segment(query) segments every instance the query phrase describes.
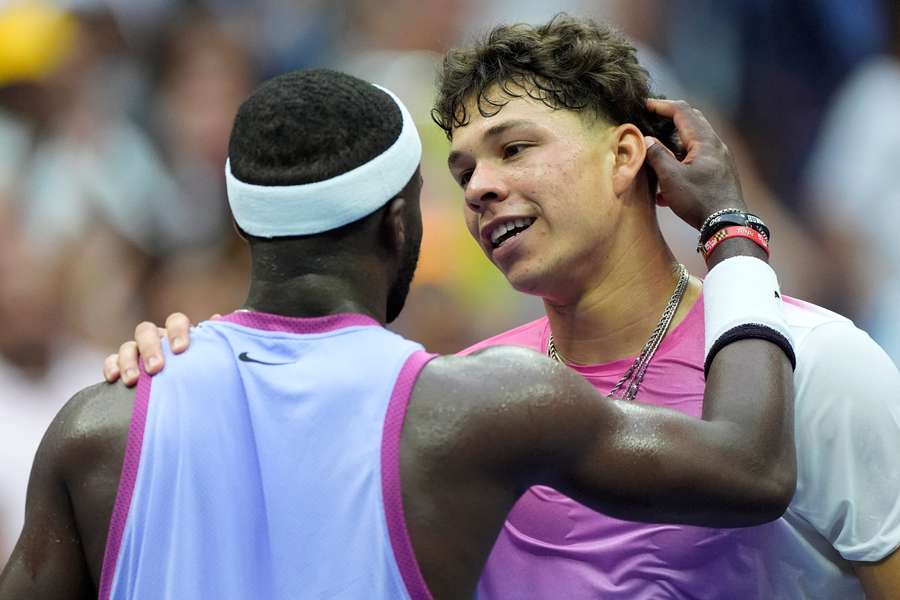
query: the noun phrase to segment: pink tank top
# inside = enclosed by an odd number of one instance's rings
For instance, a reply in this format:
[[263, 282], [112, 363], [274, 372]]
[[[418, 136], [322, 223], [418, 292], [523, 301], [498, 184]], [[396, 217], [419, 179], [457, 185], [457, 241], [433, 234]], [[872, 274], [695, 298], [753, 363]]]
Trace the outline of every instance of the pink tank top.
[[[623, 600], [660, 599], [766, 598], [766, 583], [760, 580], [759, 552], [755, 551], [760, 534], [768, 527], [780, 527], [778, 522], [750, 529], [713, 529], [674, 525], [650, 525], [622, 521], [598, 513], [548, 487], [540, 486], [529, 489], [514, 507], [492, 551], [479, 586], [479, 599], [606, 599]], [[663, 406], [700, 418], [704, 391], [703, 362], [704, 321], [702, 299], [697, 301], [687, 316], [662, 342], [644, 378], [637, 398], [639, 402]], [[545, 317], [477, 344], [462, 353], [467, 354], [492, 345], [517, 345], [546, 353], [549, 324]], [[604, 364], [575, 368], [605, 396], [635, 359], [631, 357]]]

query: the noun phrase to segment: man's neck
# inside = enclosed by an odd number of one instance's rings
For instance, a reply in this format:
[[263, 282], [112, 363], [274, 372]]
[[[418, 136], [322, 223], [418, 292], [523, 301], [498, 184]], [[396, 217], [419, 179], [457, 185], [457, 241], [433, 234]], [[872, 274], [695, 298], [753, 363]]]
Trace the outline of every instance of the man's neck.
[[[646, 343], [657, 324], [676, 287], [680, 272], [678, 264], [655, 227], [651, 234], [633, 244], [625, 252], [611, 254], [606, 264], [615, 266], [606, 270], [570, 302], [555, 304], [545, 300], [545, 308], [554, 338], [554, 345], [567, 362], [582, 364], [599, 364], [636, 355]], [[685, 317], [700, 295], [701, 287], [699, 280], [691, 277], [668, 331], [674, 329]]]
[[317, 317], [343, 313], [354, 313], [370, 316], [381, 323], [385, 323], [386, 298], [376, 298], [377, 294], [361, 294], [359, 288], [344, 279], [320, 274], [309, 274], [280, 281], [268, 281], [260, 279], [251, 279], [251, 284], [247, 299], [242, 307], [244, 309], [292, 317]]

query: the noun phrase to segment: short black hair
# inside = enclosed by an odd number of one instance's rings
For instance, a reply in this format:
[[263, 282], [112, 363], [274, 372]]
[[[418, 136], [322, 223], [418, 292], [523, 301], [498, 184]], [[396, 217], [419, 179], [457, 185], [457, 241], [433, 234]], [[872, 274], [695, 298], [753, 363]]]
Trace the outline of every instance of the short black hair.
[[241, 105], [235, 119], [229, 144], [229, 156], [232, 172], [239, 180], [256, 185], [295, 185], [326, 180], [356, 168], [382, 153], [396, 141], [403, 126], [401, 110], [388, 94], [365, 81], [343, 73], [325, 69], [314, 69], [291, 72], [266, 81]]

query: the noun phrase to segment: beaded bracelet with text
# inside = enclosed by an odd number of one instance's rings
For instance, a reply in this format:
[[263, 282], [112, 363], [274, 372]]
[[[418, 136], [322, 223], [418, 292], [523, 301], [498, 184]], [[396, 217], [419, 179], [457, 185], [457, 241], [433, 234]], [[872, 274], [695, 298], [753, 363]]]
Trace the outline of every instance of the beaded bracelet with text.
[[720, 230], [702, 245], [702, 253], [704, 258], [708, 258], [711, 253], [719, 244], [725, 240], [738, 237], [749, 239], [762, 248], [768, 256], [769, 251], [767, 238], [760, 232], [748, 226], [731, 226]]
[[745, 212], [721, 214], [720, 215], [707, 221], [706, 226], [701, 232], [698, 241], [697, 251], [702, 253], [702, 247], [717, 231], [730, 226], [745, 226], [754, 229], [764, 236], [767, 242], [771, 240], [769, 229], [763, 221], [751, 213]]
[[[709, 215], [704, 221], [699, 229], [701, 238], [706, 234], [709, 228], [709, 224], [714, 220], [719, 217], [726, 214], [738, 214], [746, 212], [741, 208], [734, 208], [733, 207], [719, 210]], [[707, 239], [710, 235], [706, 235]]]

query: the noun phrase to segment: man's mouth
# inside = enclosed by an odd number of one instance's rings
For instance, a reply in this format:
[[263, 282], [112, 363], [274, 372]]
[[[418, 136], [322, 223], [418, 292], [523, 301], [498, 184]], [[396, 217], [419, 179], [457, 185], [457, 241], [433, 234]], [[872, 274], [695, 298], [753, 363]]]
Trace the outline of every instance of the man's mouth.
[[498, 224], [490, 233], [491, 244], [494, 249], [498, 248], [506, 241], [520, 234], [533, 224], [536, 218], [520, 218]]

